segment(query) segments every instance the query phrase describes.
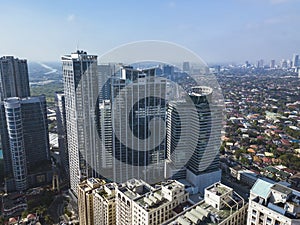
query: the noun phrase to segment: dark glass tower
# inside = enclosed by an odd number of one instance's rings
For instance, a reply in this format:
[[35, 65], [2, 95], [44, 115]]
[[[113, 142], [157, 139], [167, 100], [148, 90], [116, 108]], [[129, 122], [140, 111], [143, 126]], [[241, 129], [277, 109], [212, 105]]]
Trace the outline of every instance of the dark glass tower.
[[30, 96], [30, 92], [29, 83], [28, 73], [27, 60], [23, 59], [14, 58], [13, 56], [5, 56], [0, 58], [0, 100], [2, 101], [7, 98], [12, 97], [19, 97], [21, 98]]

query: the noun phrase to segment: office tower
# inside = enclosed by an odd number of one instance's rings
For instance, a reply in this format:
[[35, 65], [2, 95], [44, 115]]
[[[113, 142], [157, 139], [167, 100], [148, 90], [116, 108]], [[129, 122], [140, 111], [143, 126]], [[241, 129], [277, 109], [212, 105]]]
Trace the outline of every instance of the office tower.
[[250, 61], [245, 61], [245, 67], [247, 68], [251, 66], [249, 62]]
[[101, 152], [101, 163], [103, 168], [102, 171], [103, 175], [106, 174], [110, 177], [114, 176], [111, 172], [110, 176], [109, 173], [114, 170], [113, 163], [113, 148], [114, 150], [113, 141], [113, 137], [112, 116], [112, 106], [110, 100], [104, 100], [99, 105], [100, 119], [99, 134], [101, 139], [101, 143], [103, 147], [104, 151]]
[[257, 61], [257, 68], [263, 68], [264, 67], [264, 63], [263, 59], [261, 59]]
[[182, 225], [191, 224], [189, 225], [206, 224], [231, 225], [245, 225], [247, 218], [247, 211], [248, 205], [242, 197], [241, 197], [230, 188], [220, 183], [215, 183], [205, 189], [204, 199], [198, 203], [193, 205], [185, 210], [177, 211], [177, 215], [169, 220], [165, 224], [173, 225], [172, 224]]
[[183, 62], [183, 72], [185, 72], [189, 74], [190, 72], [190, 66], [189, 62]]
[[271, 60], [270, 64], [270, 68], [273, 69], [275, 68], [275, 60]]
[[118, 74], [119, 77], [112, 79], [112, 89], [111, 102], [114, 103], [112, 109], [112, 127], [114, 128], [113, 147], [113, 161], [114, 171], [113, 179], [117, 182], [123, 182], [132, 178], [139, 178], [151, 183], [163, 179], [165, 152], [165, 140], [164, 135], [166, 104], [166, 79], [156, 77], [155, 73], [155, 69], [138, 70], [131, 67], [122, 67]]
[[288, 68], [288, 65], [286, 60], [284, 59], [282, 59], [281, 62], [281, 68], [284, 69]]
[[221, 177], [221, 172], [219, 168], [219, 151], [221, 132], [221, 126], [222, 116], [221, 107], [211, 102], [212, 90], [210, 87], [198, 86], [193, 88], [186, 99], [178, 100], [169, 102], [167, 112], [167, 153], [166, 178], [171, 177], [175, 179], [186, 179], [195, 186], [199, 188], [199, 190], [203, 195], [204, 188], [216, 182], [220, 181]]
[[98, 107], [98, 89], [97, 55], [88, 55], [86, 52], [78, 51], [69, 55], [62, 56], [64, 88], [66, 117], [67, 133], [67, 138], [69, 157], [69, 164], [70, 182], [71, 190], [76, 198], [77, 194], [77, 186], [80, 182], [80, 180], [89, 177], [97, 177], [96, 171], [101, 171], [97, 166], [100, 166], [98, 153], [100, 152], [98, 132], [97, 133]]
[[[47, 174], [42, 173], [49, 169], [50, 163], [49, 142], [46, 109], [46, 103], [44, 95], [37, 97], [18, 98], [16, 97], [7, 98], [1, 106], [2, 107], [1, 124], [1, 136], [7, 138], [1, 140], [5, 161], [5, 167], [7, 171], [6, 187], [8, 191], [15, 190], [22, 191], [37, 184], [49, 181], [49, 178]], [[2, 124], [6, 122], [6, 126]]]
[[278, 183], [274, 183], [266, 180], [258, 179], [251, 189], [250, 194], [249, 201], [248, 214], [247, 225], [266, 224], [270, 224], [274, 225], [278, 224], [293, 225], [300, 224], [300, 218], [299, 214], [300, 208], [300, 192], [290, 188]]
[[14, 58], [13, 56], [4, 56], [0, 58], [0, 100], [2, 101], [7, 98], [12, 97], [19, 97], [21, 98], [30, 96], [29, 81], [28, 74], [27, 61], [23, 59]]
[[296, 68], [300, 66], [299, 57], [299, 55], [297, 54], [293, 54], [292, 64], [292, 68]]
[[94, 221], [94, 217], [93, 196], [93, 190], [94, 190], [105, 184], [105, 181], [97, 178], [89, 178], [79, 184], [78, 185], [78, 207], [79, 221], [80, 225], [88, 225], [95, 224]]
[[61, 91], [60, 93], [55, 93], [56, 114], [57, 124], [58, 141], [59, 147], [61, 166], [67, 179], [69, 178], [69, 160], [67, 142], [66, 120], [65, 99], [64, 95]]
[[173, 216], [173, 211], [177, 206], [187, 202], [188, 197], [188, 193], [184, 190], [184, 185], [179, 182], [172, 180], [164, 182], [154, 188], [144, 182], [140, 180], [132, 179], [127, 182], [122, 184], [117, 187], [116, 192], [116, 202], [117, 206], [116, 217], [116, 224], [124, 225], [139, 224], [149, 225], [156, 224], [162, 224]]

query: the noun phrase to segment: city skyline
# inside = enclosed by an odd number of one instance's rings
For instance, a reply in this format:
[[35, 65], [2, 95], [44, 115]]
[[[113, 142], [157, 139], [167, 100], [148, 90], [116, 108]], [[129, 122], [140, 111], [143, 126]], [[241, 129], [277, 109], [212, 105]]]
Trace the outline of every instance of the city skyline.
[[142, 40], [161, 40], [170, 41], [187, 47], [203, 58], [207, 63], [255, 61], [260, 58], [281, 60], [283, 58], [290, 58], [292, 54], [300, 51], [294, 47], [300, 45], [300, 31], [296, 28], [300, 21], [297, 9], [300, 4], [298, 0], [266, 0], [262, 1], [254, 0], [232, 0], [224, 2], [197, 2], [161, 1], [142, 3], [131, 1], [121, 5], [118, 1], [108, 2], [89, 2], [83, 5], [76, 1], [71, 4], [66, 1], [55, 1], [52, 5], [42, 2], [7, 2], [2, 4], [3, 12], [0, 17], [4, 22], [4, 29], [8, 35], [0, 36], [0, 41], [5, 44], [0, 51], [0, 55], [15, 55], [21, 58], [26, 58], [30, 61], [59, 61], [60, 56], [69, 51], [78, 48], [82, 48], [100, 56], [114, 47], [130, 42]]

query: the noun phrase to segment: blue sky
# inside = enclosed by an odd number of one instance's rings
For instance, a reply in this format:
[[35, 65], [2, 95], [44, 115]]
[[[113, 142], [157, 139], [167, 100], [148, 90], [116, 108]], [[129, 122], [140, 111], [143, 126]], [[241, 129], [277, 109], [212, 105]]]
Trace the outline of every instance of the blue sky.
[[0, 21], [1, 19], [0, 55], [14, 55], [20, 58], [26, 58], [33, 61], [59, 61], [61, 55], [69, 53], [75, 50], [77, 46], [91, 53], [100, 55], [119, 45], [129, 42], [144, 40], [161, 40], [174, 42], [192, 50], [209, 63], [216, 62], [242, 62], [246, 60], [255, 61], [261, 58], [268, 62], [271, 59], [291, 58], [293, 53], [300, 53], [300, 0], [174, 0], [170, 1], [158, 0], [144, 1], [140, 0], [116, 1], [95, 1], [63, 0], [41, 1], [28, 0], [24, 1], [0, 1], [1, 5]]

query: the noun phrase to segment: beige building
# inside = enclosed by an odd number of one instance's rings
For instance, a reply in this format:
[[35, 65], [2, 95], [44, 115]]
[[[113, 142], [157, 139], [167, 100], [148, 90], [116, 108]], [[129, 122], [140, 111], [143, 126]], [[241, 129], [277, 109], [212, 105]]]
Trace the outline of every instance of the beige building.
[[106, 183], [102, 180], [97, 178], [89, 178], [78, 185], [78, 207], [79, 219], [80, 225], [89, 225], [94, 224], [94, 216], [93, 197], [93, 191], [102, 186]]
[[93, 219], [94, 217], [93, 224], [96, 225], [112, 225], [116, 224], [116, 208], [115, 195], [115, 191], [117, 184], [113, 183], [110, 183], [103, 185], [93, 191]]
[[241, 197], [230, 188], [218, 182], [206, 188], [205, 191], [204, 200], [188, 208], [185, 208], [174, 217], [169, 220], [163, 224], [182, 225], [212, 224], [225, 225], [242, 225], [246, 224], [247, 210], [248, 205], [245, 203], [243, 198]]
[[188, 193], [184, 190], [184, 185], [176, 181], [171, 180], [160, 184], [153, 188], [146, 184], [141, 181], [133, 179], [124, 184], [117, 188], [116, 194], [117, 208], [117, 221], [116, 221], [118, 225], [133, 224], [147, 225], [156, 224], [161, 224], [169, 219], [174, 216], [173, 209], [179, 205], [187, 201], [188, 197]]
[[266, 180], [258, 179], [252, 188], [250, 192], [247, 225], [300, 225], [300, 192], [297, 191], [282, 185], [278, 183], [274, 183]]

